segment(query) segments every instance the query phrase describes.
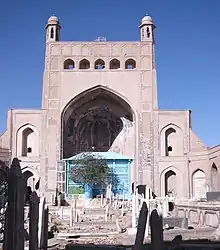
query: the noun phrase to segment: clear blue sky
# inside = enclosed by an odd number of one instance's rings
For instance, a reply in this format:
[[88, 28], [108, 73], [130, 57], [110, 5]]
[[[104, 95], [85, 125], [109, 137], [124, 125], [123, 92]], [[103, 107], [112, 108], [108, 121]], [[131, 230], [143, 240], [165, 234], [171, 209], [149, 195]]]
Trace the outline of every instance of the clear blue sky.
[[62, 27], [61, 40], [82, 40], [91, 41], [100, 36], [105, 36], [109, 40], [139, 40], [139, 33], [138, 26], [142, 17], [147, 13], [153, 16], [156, 27], [156, 49], [159, 103], [160, 109], [192, 109], [193, 129], [208, 146], [220, 143], [220, 30], [220, 0], [186, 0], [182, 1], [172, 0], [134, 0], [98, 0], [94, 1], [90, 0], [79, 1], [43, 0], [38, 1], [34, 0], [12, 0], [2, 2], [0, 10], [1, 36], [0, 47], [0, 82], [1, 86], [0, 109], [0, 133], [6, 129], [6, 113], [9, 108], [40, 108], [44, 60], [45, 32], [44, 28], [49, 16], [55, 14], [59, 17]]

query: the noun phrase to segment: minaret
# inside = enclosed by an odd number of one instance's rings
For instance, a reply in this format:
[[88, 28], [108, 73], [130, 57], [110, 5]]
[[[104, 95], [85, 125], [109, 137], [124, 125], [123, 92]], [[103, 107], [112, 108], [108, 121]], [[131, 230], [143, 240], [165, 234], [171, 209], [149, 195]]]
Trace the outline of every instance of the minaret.
[[60, 40], [60, 32], [61, 26], [60, 26], [58, 18], [55, 16], [51, 16], [48, 20], [48, 22], [46, 26], [46, 42], [55, 42]]
[[148, 15], [147, 15], [142, 18], [141, 25], [139, 26], [141, 39], [141, 42], [148, 43], [151, 49], [152, 67], [152, 78], [153, 96], [153, 101], [152, 106], [154, 110], [157, 110], [158, 109], [158, 105], [157, 86], [156, 68], [155, 55], [155, 47], [154, 30], [156, 27], [153, 22], [153, 18]]
[[140, 30], [141, 41], [152, 41], [150, 42], [154, 43], [154, 30], [155, 26], [153, 22], [153, 20], [149, 15], [145, 15], [147, 16], [144, 16], [141, 22], [141, 25], [139, 26]]

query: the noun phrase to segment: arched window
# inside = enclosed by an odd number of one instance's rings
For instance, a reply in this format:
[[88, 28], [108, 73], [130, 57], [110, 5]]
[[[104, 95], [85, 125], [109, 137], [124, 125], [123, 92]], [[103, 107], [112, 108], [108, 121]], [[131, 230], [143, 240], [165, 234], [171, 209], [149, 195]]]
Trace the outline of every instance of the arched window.
[[147, 29], [147, 38], [150, 38], [150, 30], [148, 26]]
[[127, 59], [125, 63], [125, 69], [135, 69], [136, 67], [136, 61], [132, 59]]
[[166, 173], [164, 177], [165, 177], [165, 195], [174, 196], [176, 196], [177, 192], [177, 186], [176, 173], [174, 171], [170, 170], [167, 172]]
[[120, 67], [120, 61], [117, 59], [112, 59], [110, 62], [110, 69], [119, 69]]
[[68, 59], [64, 61], [64, 69], [70, 69], [68, 70], [73, 69], [75, 68], [75, 64], [73, 60], [72, 59]]
[[141, 31], [142, 35], [142, 39], [144, 39], [144, 29], [143, 27]]
[[217, 183], [219, 183], [218, 178], [219, 180], [219, 175], [217, 167], [215, 164], [216, 163], [213, 163], [211, 169], [211, 191], [214, 192], [219, 191], [218, 188], [219, 184]]
[[50, 38], [53, 39], [54, 37], [54, 28], [52, 26], [51, 31]]
[[95, 62], [95, 69], [99, 69], [100, 70], [105, 68], [105, 62], [101, 59], [97, 59]]
[[33, 142], [34, 136], [33, 138], [34, 132], [31, 128], [30, 128], [29, 127], [25, 129], [22, 134], [22, 156], [28, 156], [32, 151], [32, 147], [31, 147]]
[[176, 134], [176, 130], [174, 128], [170, 128], [166, 130], [165, 135], [165, 155], [168, 156], [172, 156], [173, 149], [172, 147], [174, 143], [173, 142], [173, 138], [174, 138]]
[[86, 59], [82, 59], [79, 64], [79, 69], [89, 69], [90, 67], [90, 62]]

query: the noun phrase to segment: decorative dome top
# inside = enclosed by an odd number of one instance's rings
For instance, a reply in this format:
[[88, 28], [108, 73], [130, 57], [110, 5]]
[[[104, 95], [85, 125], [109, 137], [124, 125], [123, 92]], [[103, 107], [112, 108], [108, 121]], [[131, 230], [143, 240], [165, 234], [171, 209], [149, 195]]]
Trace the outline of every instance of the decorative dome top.
[[148, 24], [149, 26], [149, 24], [153, 25], [153, 20], [151, 16], [147, 15], [143, 17], [141, 22], [142, 26], [144, 24]]
[[58, 24], [59, 22], [58, 18], [54, 15], [52, 16], [48, 19], [48, 24]]

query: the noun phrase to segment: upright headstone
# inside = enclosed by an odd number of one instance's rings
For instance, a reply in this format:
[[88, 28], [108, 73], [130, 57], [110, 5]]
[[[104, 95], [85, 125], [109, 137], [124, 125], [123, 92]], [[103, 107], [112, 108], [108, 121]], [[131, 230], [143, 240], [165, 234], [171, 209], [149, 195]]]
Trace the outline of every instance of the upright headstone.
[[[146, 185], [145, 194], [145, 198], [147, 207], [150, 211], [150, 190]], [[150, 212], [148, 212], [147, 216], [146, 227], [145, 234], [145, 238], [148, 237], [149, 233], [149, 216]]]
[[73, 225], [73, 208], [71, 204], [70, 209], [70, 227], [74, 226]]
[[6, 212], [5, 233], [5, 237], [3, 245], [3, 250], [24, 250], [24, 186], [23, 177], [19, 161], [17, 158], [14, 158], [12, 162], [11, 168], [9, 169], [8, 178], [8, 207]]
[[49, 210], [47, 206], [48, 205], [45, 205], [44, 216], [44, 221], [43, 236], [43, 241], [42, 239], [43, 245], [43, 250], [47, 250], [48, 248], [48, 224], [49, 214]]
[[136, 198], [134, 192], [132, 195], [132, 228], [136, 228], [137, 225], [136, 220]]
[[46, 200], [45, 202], [45, 197], [41, 197], [40, 199], [39, 210], [39, 214], [38, 231], [38, 243], [39, 247], [43, 248], [42, 247], [43, 245], [44, 229], [44, 220], [45, 208], [46, 204], [45, 206]]
[[164, 249], [163, 234], [163, 223], [162, 216], [158, 214], [157, 210], [155, 209], [154, 209], [151, 214], [150, 219], [151, 237], [152, 250], [162, 250]]
[[37, 192], [33, 192], [31, 195], [30, 200], [30, 212], [29, 229], [29, 250], [37, 250], [38, 248], [38, 230], [39, 212], [39, 198], [36, 193]]
[[107, 223], [108, 219], [109, 207], [109, 204], [107, 204], [105, 214], [105, 220]]
[[146, 225], [148, 213], [148, 209], [146, 203], [147, 202], [143, 202], [140, 212], [139, 217], [136, 236], [134, 247], [133, 249], [136, 250], [141, 250], [143, 246], [145, 235]]

